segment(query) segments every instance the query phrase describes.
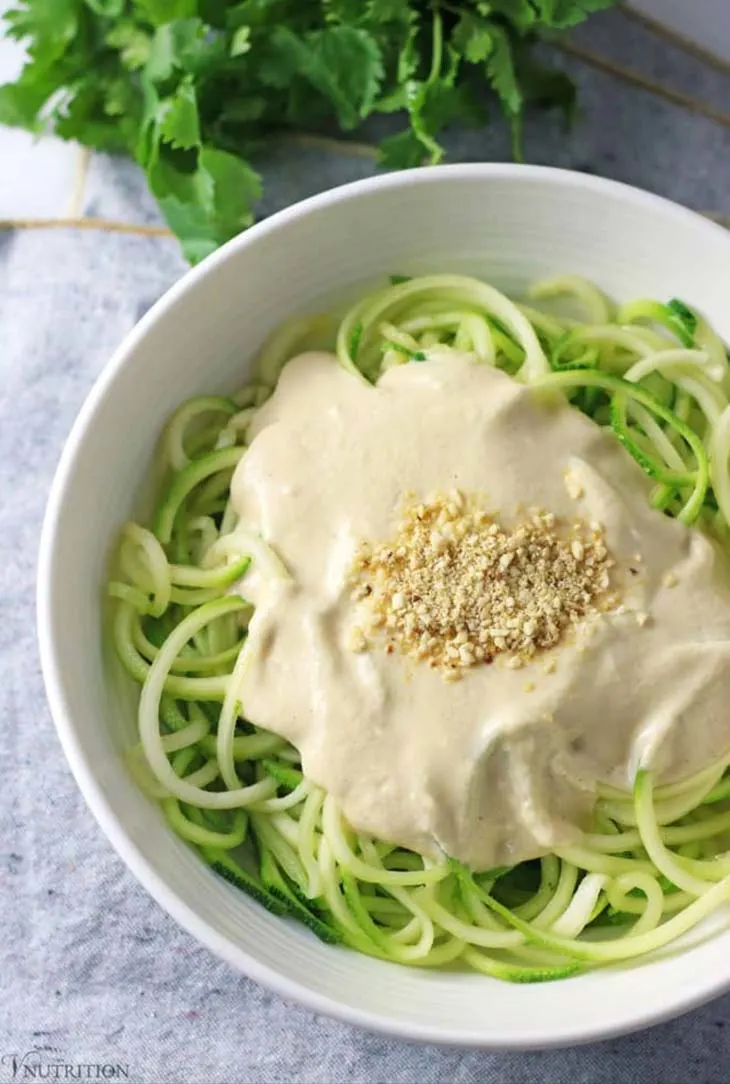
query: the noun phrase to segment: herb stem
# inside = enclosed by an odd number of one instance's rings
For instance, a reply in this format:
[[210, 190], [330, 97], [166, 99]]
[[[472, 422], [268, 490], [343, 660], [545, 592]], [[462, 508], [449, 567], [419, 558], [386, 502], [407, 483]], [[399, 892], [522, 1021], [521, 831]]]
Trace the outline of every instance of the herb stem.
[[433, 12], [432, 37], [432, 56], [431, 67], [427, 82], [429, 86], [435, 83], [438, 79], [441, 71], [443, 52], [443, 24], [441, 15], [439, 10], [436, 7]]

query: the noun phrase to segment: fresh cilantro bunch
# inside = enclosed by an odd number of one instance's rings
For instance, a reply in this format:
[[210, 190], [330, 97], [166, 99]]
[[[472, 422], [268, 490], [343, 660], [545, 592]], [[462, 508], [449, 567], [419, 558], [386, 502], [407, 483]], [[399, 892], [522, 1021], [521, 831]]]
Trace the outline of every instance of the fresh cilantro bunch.
[[529, 51], [536, 37], [569, 28], [617, 0], [22, 0], [6, 17], [7, 34], [26, 43], [29, 59], [17, 82], [0, 87], [0, 122], [59, 135], [97, 149], [131, 154], [143, 168], [166, 221], [180, 239], [186, 256], [194, 263], [250, 224], [262, 184], [249, 159], [267, 138], [294, 130], [351, 131], [376, 112], [403, 115], [403, 128], [380, 145], [381, 165], [396, 168], [441, 161], [440, 133], [450, 122], [484, 123], [485, 83], [496, 95], [519, 143], [520, 116], [527, 102], [572, 107], [574, 88], [566, 76], [537, 66]]

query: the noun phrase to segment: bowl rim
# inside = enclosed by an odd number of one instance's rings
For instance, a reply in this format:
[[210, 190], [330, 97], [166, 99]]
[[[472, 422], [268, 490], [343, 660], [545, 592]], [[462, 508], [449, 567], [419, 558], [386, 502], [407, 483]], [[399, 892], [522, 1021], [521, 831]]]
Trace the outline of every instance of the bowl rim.
[[218, 932], [177, 896], [135, 845], [109, 803], [78, 737], [66, 693], [64, 678], [52, 632], [53, 592], [56, 558], [56, 537], [62, 508], [83, 449], [86, 433], [101, 400], [106, 396], [118, 374], [150, 330], [184, 296], [195, 291], [197, 283], [240, 251], [268, 234], [285, 228], [293, 220], [379, 190], [436, 184], [451, 180], [526, 180], [564, 188], [591, 190], [648, 209], [659, 210], [669, 219], [688, 224], [715, 240], [721, 235], [727, 244], [730, 264], [730, 235], [721, 225], [670, 200], [624, 183], [567, 169], [509, 163], [474, 163], [436, 166], [379, 175], [337, 186], [284, 208], [235, 237], [188, 271], [162, 295], [118, 346], [97, 377], [80, 410], [63, 447], [48, 496], [39, 545], [36, 601], [37, 635], [46, 696], [62, 749], [84, 800], [113, 848], [141, 885], [180, 926], [221, 959], [264, 987], [313, 1011], [395, 1038], [489, 1050], [537, 1050], [583, 1044], [633, 1032], [675, 1017], [705, 1003], [730, 988], [730, 970], [709, 976], [687, 996], [676, 989], [658, 1005], [652, 1004], [607, 1026], [600, 1024], [577, 1031], [568, 1024], [548, 1039], [526, 1033], [522, 1038], [484, 1039], [473, 1026], [463, 1029], [398, 1021], [378, 1012], [354, 1008], [315, 991], [260, 962]]

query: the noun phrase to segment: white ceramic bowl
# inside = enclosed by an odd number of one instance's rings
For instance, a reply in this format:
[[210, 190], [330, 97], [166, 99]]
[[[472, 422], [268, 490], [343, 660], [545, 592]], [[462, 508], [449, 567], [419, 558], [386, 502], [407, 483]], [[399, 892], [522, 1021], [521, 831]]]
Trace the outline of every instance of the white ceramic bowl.
[[556, 170], [508, 165], [472, 165], [413, 171], [359, 182], [325, 193], [279, 213], [233, 241], [188, 274], [153, 307], [112, 358], [84, 406], [66, 446], [51, 494], [42, 538], [39, 579], [40, 644], [48, 696], [64, 750], [86, 800], [115, 848], [142, 884], [175, 919], [205, 945], [251, 977], [313, 1009], [403, 1037], [489, 1047], [537, 1047], [586, 1041], [637, 1028], [692, 1007], [730, 986], [730, 932], [721, 928], [696, 934], [685, 950], [634, 966], [597, 971], [556, 984], [525, 986], [501, 984], [479, 975], [410, 970], [323, 945], [301, 927], [271, 915], [217, 877], [168, 829], [155, 805], [143, 797], [123, 766], [120, 750], [134, 739], [132, 683], [120, 680], [102, 645], [101, 604], [106, 559], [117, 530], [140, 498], [156, 438], [168, 414], [187, 396], [237, 387], [246, 379], [249, 363], [265, 336], [286, 316], [321, 307], [342, 292], [366, 288], [387, 272], [454, 271], [478, 274], [507, 291], [520, 292], [531, 280], [564, 270], [588, 276], [616, 298], [678, 296], [700, 307], [730, 341], [730, 236], [719, 227], [661, 199], [612, 182]]

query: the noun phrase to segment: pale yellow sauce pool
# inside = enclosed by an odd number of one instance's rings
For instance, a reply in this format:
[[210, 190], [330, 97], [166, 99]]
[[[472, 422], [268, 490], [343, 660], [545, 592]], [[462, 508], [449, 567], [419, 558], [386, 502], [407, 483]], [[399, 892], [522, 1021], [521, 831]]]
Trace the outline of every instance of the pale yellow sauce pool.
[[[292, 580], [282, 584], [252, 572], [241, 588], [256, 608], [249, 632], [249, 661], [240, 689], [244, 713], [253, 723], [288, 738], [301, 752], [304, 774], [336, 797], [346, 817], [357, 830], [434, 856], [444, 851], [479, 870], [539, 855], [571, 842], [590, 819], [596, 779], [629, 788], [637, 765], [653, 765], [662, 781], [682, 777], [711, 763], [730, 748], [730, 578], [727, 558], [703, 535], [649, 508], [650, 482], [613, 437], [564, 402], [546, 401], [497, 370], [451, 353], [389, 370], [374, 388], [343, 370], [329, 354], [307, 354], [287, 364], [274, 395], [255, 417], [252, 443], [235, 472], [232, 498], [245, 526], [259, 532], [284, 561]], [[356, 611], [345, 576], [360, 543], [390, 538], [406, 491], [424, 495], [454, 488], [481, 495], [501, 522], [516, 521], [521, 506], [545, 508], [560, 516], [601, 522], [622, 591], [623, 612], [593, 616], [579, 628], [577, 638], [554, 649], [555, 672], [547, 673], [544, 654], [519, 671], [496, 665], [475, 668], [454, 684], [416, 661], [376, 649], [356, 654], [347, 647]], [[581, 497], [569, 496], [565, 472], [578, 482]]]

